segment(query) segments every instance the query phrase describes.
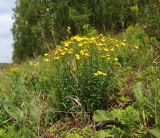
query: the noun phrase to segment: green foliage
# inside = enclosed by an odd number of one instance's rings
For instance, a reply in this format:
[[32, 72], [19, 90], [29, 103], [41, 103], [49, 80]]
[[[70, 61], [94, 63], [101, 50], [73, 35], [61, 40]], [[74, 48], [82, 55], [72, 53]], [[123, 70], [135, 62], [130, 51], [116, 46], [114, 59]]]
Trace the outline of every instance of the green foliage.
[[[4, 89], [0, 90], [0, 96], [1, 94], [0, 103], [0, 126], [6, 126], [6, 124], [14, 124], [14, 122], [16, 122], [16, 126], [15, 133], [24, 130], [21, 128], [23, 128], [30, 131], [31, 132], [25, 132], [29, 134], [26, 136], [23, 137], [36, 137], [34, 136], [29, 136], [32, 135], [40, 135], [40, 130], [41, 132], [43, 131], [41, 127], [41, 125], [46, 126], [48, 125], [50, 121], [55, 119], [56, 115], [53, 116], [54, 107], [56, 107], [52, 105], [56, 104], [55, 99], [54, 90], [52, 86], [51, 88], [52, 83], [47, 75], [47, 71], [46, 69], [44, 73], [44, 68], [43, 64], [39, 65], [39, 62], [35, 61], [26, 64], [21, 67], [14, 67], [14, 66], [8, 69], [8, 73], [6, 74], [5, 78], [7, 78], [7, 83], [8, 83]], [[21, 136], [26, 135], [23, 131]], [[5, 132], [7, 131], [5, 127]], [[11, 135], [9, 134], [5, 133], [7, 134], [5, 135]]]
[[105, 129], [106, 132], [114, 137], [118, 138], [123, 137], [121, 138], [130, 137], [142, 137], [142, 136], [147, 133], [142, 129], [144, 129], [143, 122], [141, 119], [139, 111], [134, 108], [132, 107], [134, 106], [129, 106], [125, 109], [114, 109], [110, 111], [99, 110], [95, 111], [94, 115], [93, 116], [93, 120], [97, 122], [102, 123], [101, 127], [103, 128], [101, 129]]
[[99, 110], [95, 111], [94, 115], [93, 116], [93, 120], [97, 122], [101, 122], [110, 123], [110, 122], [112, 123], [113, 121], [113, 125], [116, 125], [116, 122], [118, 125], [118, 123], [122, 124], [123, 127], [123, 124], [129, 126], [127, 127], [132, 127], [138, 125], [136, 124], [140, 122], [140, 119], [139, 114], [132, 106], [128, 106], [127, 108], [123, 110], [121, 109], [114, 109], [110, 112], [111, 111], [105, 111], [101, 110], [103, 111]]
[[128, 46], [126, 58], [127, 64], [128, 64], [133, 67], [145, 69], [146, 66], [151, 65], [153, 64], [154, 56], [154, 51], [153, 47], [150, 42], [150, 40], [148, 36], [142, 29], [139, 25], [134, 25], [136, 26], [129, 26], [123, 34], [123, 39], [125, 39]]
[[146, 122], [150, 120], [145, 120], [148, 118], [154, 118], [154, 120], [151, 120], [155, 122], [155, 124], [159, 124], [160, 120], [159, 114], [158, 112], [160, 108], [159, 105], [159, 92], [160, 88], [159, 81], [160, 76], [159, 75], [159, 68], [153, 67], [155, 66], [151, 66], [147, 68], [146, 69], [145, 71], [140, 73], [139, 75], [139, 79], [142, 81], [136, 83], [135, 87], [134, 87], [133, 91], [135, 95], [137, 102], [135, 105], [136, 106], [143, 112], [144, 112], [146, 116], [142, 115], [144, 119]]
[[160, 128], [158, 127], [156, 127], [152, 129], [148, 132], [156, 138], [159, 138], [160, 136]]
[[103, 130], [100, 131], [95, 134], [96, 135], [91, 138], [114, 138], [114, 136], [109, 134], [109, 133]]
[[26, 128], [22, 128], [22, 125], [20, 130], [19, 130], [14, 126], [8, 126], [4, 128], [1, 128], [0, 131], [0, 137], [3, 138], [32, 138], [36, 137], [30, 130]]
[[86, 25], [83, 25], [82, 30], [83, 33], [81, 33], [85, 36], [91, 37], [96, 35], [97, 34], [97, 30], [93, 27], [88, 24], [84, 24]]
[[160, 30], [159, 26], [160, 28], [160, 13], [159, 15], [160, 11], [160, 2], [156, 0], [154, 0], [151, 2], [152, 1], [142, 0], [144, 1], [139, 0], [140, 10], [140, 20], [144, 28], [148, 34], [157, 38], [158, 40], [160, 37], [160, 33], [159, 28]]
[[61, 47], [56, 48], [51, 54], [49, 53], [44, 61], [48, 62], [51, 61], [51, 65], [56, 69], [51, 73], [54, 80], [54, 86], [56, 90], [57, 95], [59, 94], [61, 104], [62, 103], [65, 105], [67, 109], [73, 111], [70, 108], [74, 107], [76, 109], [77, 107], [83, 110], [88, 111], [93, 111], [100, 108], [102, 109], [104, 105], [108, 98], [109, 91], [107, 91], [107, 88], [110, 83], [111, 79], [116, 72], [116, 69], [121, 68], [120, 64], [117, 57], [123, 57], [120, 52], [125, 49], [124, 47], [126, 46], [124, 42], [109, 37], [105, 37], [102, 35], [98, 35], [94, 37], [86, 37], [76, 36], [62, 43]]
[[68, 135], [64, 138], [83, 138], [83, 136], [81, 136], [76, 133], [74, 134], [66, 134]]

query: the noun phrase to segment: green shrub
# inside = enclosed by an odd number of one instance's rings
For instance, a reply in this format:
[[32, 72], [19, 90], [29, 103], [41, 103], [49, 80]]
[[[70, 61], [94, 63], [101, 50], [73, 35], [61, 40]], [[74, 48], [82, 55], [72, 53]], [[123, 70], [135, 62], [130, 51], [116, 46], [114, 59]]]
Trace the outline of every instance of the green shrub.
[[106, 96], [110, 93], [106, 91], [109, 84], [110, 80], [117, 69], [121, 67], [121, 62], [120, 64], [119, 58], [123, 58], [122, 53], [125, 49], [126, 44], [122, 41], [117, 40], [110, 37], [105, 37], [102, 35], [98, 35], [94, 37], [85, 37], [77, 36], [73, 37], [67, 41], [63, 42], [61, 46], [57, 47], [55, 51], [45, 55], [46, 57], [45, 62], [51, 62], [53, 70], [52, 77], [53, 78], [57, 94], [59, 94], [60, 102], [64, 104], [68, 108], [77, 108], [77, 106], [86, 110], [84, 111], [93, 111], [96, 109], [102, 109], [108, 97]]

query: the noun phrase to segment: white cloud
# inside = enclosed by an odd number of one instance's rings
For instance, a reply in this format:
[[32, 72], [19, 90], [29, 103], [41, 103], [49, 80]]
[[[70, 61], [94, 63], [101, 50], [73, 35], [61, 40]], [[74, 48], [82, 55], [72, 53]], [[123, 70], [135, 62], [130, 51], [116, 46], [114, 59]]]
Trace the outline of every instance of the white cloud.
[[12, 13], [13, 15], [12, 9], [14, 6], [15, 0], [0, 0], [0, 62], [11, 62], [12, 60], [12, 50], [13, 52], [12, 43], [13, 43], [11, 30], [13, 22], [12, 17]]
[[12, 14], [3, 14], [1, 15], [0, 13], [0, 37], [4, 37], [2, 36], [6, 37], [10, 37], [11, 33], [10, 29], [11, 29], [13, 23], [12, 16], [11, 18]]
[[12, 12], [12, 11], [13, 6], [14, 8], [15, 0], [0, 0], [0, 13], [8, 13]]
[[3, 39], [0, 38], [0, 62], [2, 63], [7, 62], [8, 63], [12, 62], [12, 53], [13, 49], [11, 45], [9, 44], [12, 44], [12, 39], [7, 39], [9, 38]]

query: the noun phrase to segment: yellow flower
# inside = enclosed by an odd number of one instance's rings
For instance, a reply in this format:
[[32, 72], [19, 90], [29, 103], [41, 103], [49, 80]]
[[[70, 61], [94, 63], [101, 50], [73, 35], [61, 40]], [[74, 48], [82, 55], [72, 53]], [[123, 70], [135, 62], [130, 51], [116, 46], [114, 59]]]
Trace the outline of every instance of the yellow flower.
[[110, 60], [112, 58], [108, 57], [107, 60]]
[[[71, 49], [65, 48], [63, 49], [67, 52], [66, 53], [71, 54], [73, 51], [73, 49], [69, 48]], [[65, 55], [65, 53], [65, 52], [60, 53], [63, 55]]]
[[68, 51], [68, 48], [64, 48], [65, 51]]
[[82, 56], [89, 56], [88, 51], [87, 49], [83, 49], [85, 50], [81, 50], [80, 53]]
[[105, 42], [105, 39], [103, 38], [100, 40], [103, 42]]
[[121, 44], [122, 46], [126, 46], [126, 43], [122, 42]]
[[111, 51], [114, 51], [114, 48], [112, 48]]
[[136, 5], [131, 7], [131, 11], [134, 13], [137, 13], [139, 10], [138, 6]]
[[95, 37], [91, 37], [90, 40], [90, 41], [95, 42]]
[[84, 43], [83, 41], [83, 45], [86, 45], [87, 44], [86, 40]]
[[77, 54], [75, 56], [77, 60], [80, 60], [80, 56], [81, 55]]
[[48, 59], [44, 59], [44, 62], [50, 62], [50, 60]]
[[82, 47], [83, 45], [83, 43], [79, 43], [78, 46]]
[[49, 56], [49, 54], [47, 53], [45, 53], [44, 56]]
[[54, 57], [55, 60], [59, 60], [61, 58], [59, 57]]
[[68, 54], [72, 54], [73, 52], [74, 51], [70, 50], [69, 49]]
[[102, 43], [98, 43], [97, 46], [103, 46], [103, 44]]
[[69, 41], [66, 41], [64, 44], [65, 47], [71, 46], [69, 45], [73, 42]]
[[81, 50], [80, 53], [82, 56], [85, 54], [84, 50]]
[[114, 58], [114, 61], [118, 61], [118, 58]]
[[64, 46], [67, 47], [70, 45], [67, 43], [65, 43]]
[[75, 36], [70, 39], [73, 40], [74, 40], [79, 42], [83, 40], [83, 38], [78, 36]]
[[96, 73], [93, 75], [97, 76], [100, 74]]
[[118, 43], [117, 45], [116, 43], [115, 46], [119, 47]]
[[54, 51], [52, 52], [56, 55], [61, 53], [62, 52], [64, 51], [60, 48], [58, 48]]
[[65, 52], [62, 52], [61, 55], [64, 56], [65, 54]]
[[101, 71], [97, 71], [97, 72], [93, 74], [96, 76], [107, 76], [107, 74]]
[[138, 49], [140, 48], [136, 45], [135, 48]]
[[98, 50], [101, 51], [104, 49], [98, 47]]
[[85, 53], [84, 56], [88, 57], [90, 55], [87, 53]]
[[108, 52], [108, 48], [104, 48], [104, 51]]
[[13, 67], [8, 70], [12, 73], [16, 73], [20, 72], [20, 68], [16, 67]]

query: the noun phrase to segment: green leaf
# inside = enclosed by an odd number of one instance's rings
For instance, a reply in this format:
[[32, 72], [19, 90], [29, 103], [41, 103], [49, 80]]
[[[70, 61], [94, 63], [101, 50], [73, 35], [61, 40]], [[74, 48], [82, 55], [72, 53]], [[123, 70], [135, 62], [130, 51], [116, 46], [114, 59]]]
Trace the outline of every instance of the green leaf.
[[143, 89], [142, 82], [137, 82], [133, 90], [135, 98], [139, 101], [142, 101], [143, 97], [143, 92], [142, 87]]
[[157, 127], [148, 131], [154, 136], [156, 137], [154, 138], [160, 138], [160, 128]]
[[17, 107], [17, 106], [10, 102], [5, 102], [4, 104], [3, 102], [3, 107], [6, 112], [13, 118], [16, 120], [21, 120], [23, 116], [23, 111]]
[[107, 111], [101, 110], [97, 110], [94, 112], [93, 119], [95, 122], [103, 122], [111, 119], [110, 115]]

